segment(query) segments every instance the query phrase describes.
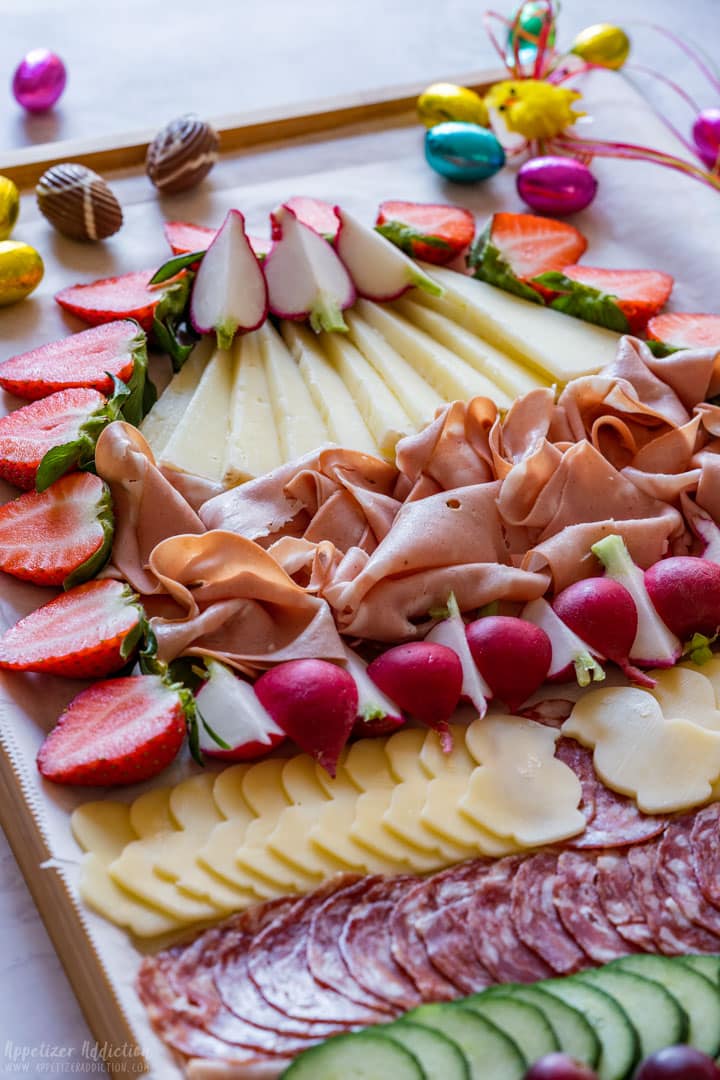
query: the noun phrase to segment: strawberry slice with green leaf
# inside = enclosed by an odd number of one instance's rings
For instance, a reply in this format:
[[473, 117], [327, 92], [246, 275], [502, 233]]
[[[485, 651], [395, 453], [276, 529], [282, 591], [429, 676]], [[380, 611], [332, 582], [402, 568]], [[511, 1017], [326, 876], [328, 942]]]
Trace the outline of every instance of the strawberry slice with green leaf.
[[680, 349], [695, 349], [712, 348], [720, 350], [720, 315], [697, 313], [673, 312], [654, 316], [647, 324], [648, 343], [658, 355], [666, 355]]
[[380, 205], [376, 221], [376, 229], [408, 255], [438, 265], [447, 264], [467, 249], [473, 241], [475, 230], [475, 219], [470, 211], [460, 207], [442, 204], [425, 204], [402, 201], [386, 201]]
[[475, 277], [536, 303], [544, 303], [539, 290], [533, 287], [533, 280], [546, 273], [561, 270], [577, 261], [587, 248], [587, 240], [577, 229], [567, 223], [530, 214], [499, 212], [494, 214], [470, 250], [467, 261]]
[[663, 272], [650, 270], [613, 270], [569, 264], [560, 272], [543, 273], [535, 279], [551, 297], [550, 306], [573, 316], [622, 333], [642, 334], [651, 317], [657, 314], [669, 298], [674, 282], [671, 276]]
[[28, 492], [0, 507], [0, 570], [38, 585], [71, 587], [93, 577], [107, 561], [112, 547], [114, 523], [110, 491], [107, 485], [95, 474], [78, 472], [62, 477], [43, 492]]
[[37, 759], [38, 770], [44, 778], [55, 783], [94, 786], [133, 784], [154, 777], [171, 763], [180, 751], [188, 726], [194, 723], [194, 700], [189, 691], [153, 673], [105, 680], [95, 683], [72, 700], [42, 744]]
[[145, 636], [147, 628], [145, 614], [138, 597], [125, 583], [110, 578], [90, 581], [74, 587], [22, 618], [0, 637], [0, 668], [7, 670], [42, 672], [69, 678], [101, 678], [119, 670], [134, 656]]
[[[182, 222], [167, 222], [164, 226], [164, 234], [174, 255], [183, 255], [195, 253], [203, 253], [207, 249], [217, 233], [218, 229]], [[272, 239], [249, 235], [248, 239], [258, 260], [262, 261], [269, 252], [272, 246]]]

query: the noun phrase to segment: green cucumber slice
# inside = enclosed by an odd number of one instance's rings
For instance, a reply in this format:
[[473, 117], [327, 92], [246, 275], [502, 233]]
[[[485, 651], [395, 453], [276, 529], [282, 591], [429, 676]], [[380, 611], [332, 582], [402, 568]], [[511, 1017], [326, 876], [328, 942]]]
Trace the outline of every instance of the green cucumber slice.
[[390, 1077], [394, 1080], [430, 1080], [413, 1054], [403, 1046], [376, 1030], [368, 1030], [336, 1036], [321, 1044], [302, 1052], [282, 1074], [282, 1080], [376, 1080], [380, 1077]]
[[[491, 1022], [478, 1014], [457, 1004], [430, 1004], [420, 1006], [408, 1013], [406, 1018], [412, 1022], [439, 1030], [456, 1044], [465, 1056], [472, 1080], [522, 1080], [527, 1068], [527, 1062], [515, 1042]], [[378, 1073], [378, 1077], [391, 1077], [396, 1080], [395, 1076], [389, 1073]]]
[[610, 966], [619, 970], [632, 972], [660, 984], [673, 996], [689, 1018], [689, 1030], [685, 1041], [714, 1058], [720, 1053], [720, 987], [698, 971], [674, 958], [645, 954], [624, 956]]
[[583, 1014], [593, 1028], [600, 1042], [601, 1050], [599, 1059], [595, 1067], [600, 1080], [625, 1080], [640, 1058], [640, 1046], [637, 1032], [625, 1012], [613, 997], [598, 987], [578, 981], [576, 977], [544, 980], [541, 985], [543, 990], [557, 997]]
[[486, 995], [479, 993], [463, 999], [461, 1003], [462, 1007], [470, 1009], [487, 1018], [514, 1040], [528, 1062], [532, 1063], [544, 1056], [560, 1049], [560, 1044], [553, 1029], [541, 1011], [534, 1005], [513, 998], [508, 995], [494, 994]]
[[382, 1032], [389, 1038], [400, 1043], [414, 1055], [430, 1080], [470, 1080], [470, 1070], [464, 1055], [457, 1045], [439, 1030], [408, 1021], [403, 1018], [385, 1027]]
[[678, 961], [692, 968], [711, 980], [714, 983], [720, 984], [720, 956], [706, 954], [704, 955], [689, 955], [678, 957]]
[[543, 990], [543, 983], [533, 985], [515, 984], [506, 984], [490, 988], [483, 993], [487, 995], [507, 997], [533, 1005], [541, 1011], [551, 1026], [559, 1043], [560, 1049], [575, 1059], [594, 1069], [597, 1065], [601, 1055], [601, 1045], [597, 1035], [582, 1013], [565, 1001]]
[[688, 1034], [689, 1023], [687, 1014], [670, 992], [663, 986], [637, 974], [608, 967], [582, 972], [573, 977], [600, 989], [610, 995], [625, 1012], [638, 1034], [642, 1059], [646, 1058], [661, 1048], [685, 1042]]

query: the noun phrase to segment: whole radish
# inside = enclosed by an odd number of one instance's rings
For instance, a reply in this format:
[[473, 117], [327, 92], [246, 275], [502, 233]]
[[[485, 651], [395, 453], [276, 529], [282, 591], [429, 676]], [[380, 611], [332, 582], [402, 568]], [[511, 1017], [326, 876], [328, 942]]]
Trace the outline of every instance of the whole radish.
[[546, 633], [540, 628], [520, 618], [496, 615], [481, 618], [469, 624], [466, 629], [467, 640], [474, 660], [493, 695], [503, 701], [512, 712], [516, 711], [523, 702], [542, 685], [548, 674], [552, 657], [551, 643]]
[[355, 681], [347, 671], [334, 664], [318, 659], [301, 659], [284, 663], [264, 673], [255, 684], [255, 692], [260, 702], [280, 728], [334, 777], [339, 756], [352, 731], [358, 711], [358, 693]]
[[664, 558], [645, 571], [644, 582], [654, 607], [667, 627], [684, 642], [697, 633], [711, 637], [715, 635], [720, 627], [720, 565], [703, 558], [684, 556]]
[[573, 583], [557, 595], [552, 604], [554, 611], [570, 629], [588, 645], [591, 651], [616, 663], [627, 676], [635, 682], [652, 688], [656, 682], [630, 663], [628, 657], [633, 645], [637, 631], [638, 619], [634, 600], [626, 588], [612, 578], [594, 577]]
[[395, 646], [378, 657], [367, 667], [367, 673], [374, 683], [403, 710], [439, 733], [443, 749], [448, 753], [452, 748], [452, 740], [448, 727], [448, 721], [459, 703], [463, 684], [463, 669], [459, 658], [453, 650], [443, 645], [424, 641]]

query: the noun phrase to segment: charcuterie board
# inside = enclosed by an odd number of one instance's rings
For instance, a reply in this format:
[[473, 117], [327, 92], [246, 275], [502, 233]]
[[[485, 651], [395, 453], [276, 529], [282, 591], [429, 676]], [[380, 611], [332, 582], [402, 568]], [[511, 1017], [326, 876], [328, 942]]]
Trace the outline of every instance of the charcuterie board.
[[[267, 212], [293, 194], [309, 194], [345, 205], [359, 216], [370, 217], [379, 201], [393, 196], [421, 201], [457, 201], [469, 207], [480, 220], [497, 209], [520, 210], [510, 175], [501, 175], [485, 184], [461, 189], [443, 182], [426, 167], [422, 155], [422, 132], [412, 121], [410, 107], [418, 88], [268, 118], [224, 123], [223, 158], [209, 181], [190, 195], [161, 199], [153, 192], [139, 167], [147, 138], [133, 135], [120, 146], [57, 147], [0, 165], [0, 171], [30, 184], [48, 163], [80, 155], [98, 170], [125, 169], [109, 177], [125, 209], [126, 225], [111, 243], [86, 248], [57, 239], [35, 209], [31, 192], [24, 195], [19, 235], [45, 254], [46, 279], [31, 300], [0, 313], [0, 336], [5, 354], [18, 353], [68, 332], [68, 322], [52, 301], [52, 294], [70, 281], [118, 274], [144, 266], [159, 265], [166, 256], [161, 226], [168, 217], [216, 225], [230, 206], [241, 207], [252, 231], [266, 229]], [[151, 1030], [132, 983], [146, 948], [82, 906], [77, 893], [80, 855], [69, 829], [69, 813], [85, 799], [74, 791], [42, 783], [33, 762], [42, 737], [79, 687], [71, 682], [33, 675], [1, 677], [2, 713], [0, 785], [3, 825], [97, 1040], [118, 1051], [117, 1075], [127, 1072], [127, 1055], [146, 1065], [150, 1076], [182, 1076], [181, 1066]], [[581, 223], [599, 260], [612, 264], [664, 267], [676, 275], [676, 307], [700, 311], [712, 306], [720, 288], [713, 233], [692, 228], [702, 207], [710, 217], [716, 196], [670, 176], [650, 174], [647, 165], [599, 165], [603, 196]], [[672, 144], [672, 138], [625, 81], [603, 72], [586, 91], [598, 123], [621, 108], [630, 138], [633, 126], [644, 126], [646, 142]], [[44, 600], [36, 589], [8, 578], [3, 582], [2, 629]], [[174, 765], [161, 779], [169, 787], [198, 769]], [[460, 79], [478, 87], [493, 78], [478, 76]], [[144, 788], [124, 790], [122, 800], [132, 802]], [[645, 197], [650, 183], [654, 198]]]

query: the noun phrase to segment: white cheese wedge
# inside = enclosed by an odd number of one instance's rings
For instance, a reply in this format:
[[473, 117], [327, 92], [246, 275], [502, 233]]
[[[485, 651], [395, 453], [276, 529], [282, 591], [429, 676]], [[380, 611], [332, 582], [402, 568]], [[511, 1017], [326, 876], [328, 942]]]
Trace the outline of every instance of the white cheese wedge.
[[445, 403], [443, 397], [434, 390], [418, 371], [393, 348], [380, 333], [359, 316], [356, 310], [349, 310], [345, 315], [351, 341], [374, 368], [390, 390], [403, 404], [409, 416], [419, 428], [431, 422], [439, 408]]
[[375, 369], [355, 347], [340, 334], [327, 334], [321, 336], [322, 347], [340, 375], [353, 398], [383, 456], [393, 458], [395, 446], [399, 439], [416, 431], [418, 425], [412, 420], [400, 401], [389, 388]]
[[391, 346], [397, 350], [446, 401], [467, 400], [480, 396], [491, 398], [500, 408], [508, 408], [511, 398], [499, 385], [455, 355], [422, 330], [418, 328], [389, 308], [360, 299], [357, 304], [358, 313], [385, 338]]
[[230, 408], [230, 422], [222, 480], [227, 487], [262, 475], [278, 467], [283, 462], [271, 399], [257, 331], [236, 338], [233, 349], [235, 367]]
[[148, 442], [156, 458], [159, 458], [183, 416], [198, 386], [203, 373], [213, 352], [212, 340], [204, 337], [194, 349], [181, 369], [170, 381], [140, 425], [140, 430]]
[[327, 428], [331, 440], [344, 447], [374, 455], [378, 455], [378, 447], [367, 426], [353, 398], [332, 362], [320, 347], [316, 337], [302, 325], [285, 320], [281, 325], [281, 333], [296, 362], [308, 388], [311, 397]]
[[452, 318], [516, 360], [538, 370], [551, 380], [563, 383], [580, 376], [596, 372], [615, 358], [619, 336], [613, 332], [524, 299], [469, 276], [442, 268], [433, 268], [433, 272], [445, 290], [445, 296], [437, 298], [418, 293], [413, 299]]
[[313, 401], [297, 364], [283, 340], [271, 324], [267, 321], [257, 332], [260, 342], [283, 461], [288, 461], [316, 449], [329, 441], [328, 429]]
[[547, 379], [484, 341], [459, 324], [436, 311], [408, 299], [403, 298], [395, 303], [395, 309], [412, 324], [430, 335], [447, 349], [459, 357], [500, 387], [513, 399], [539, 387], [547, 385]]
[[230, 419], [230, 408], [234, 370], [233, 355], [226, 351], [216, 351], [206, 366], [196, 390], [176, 428], [159, 456], [159, 462], [177, 470], [196, 474], [218, 482], [222, 480]]

